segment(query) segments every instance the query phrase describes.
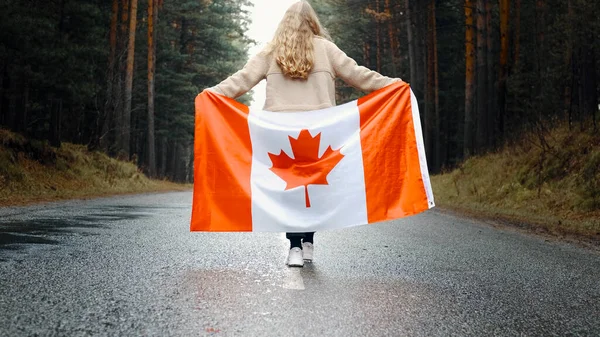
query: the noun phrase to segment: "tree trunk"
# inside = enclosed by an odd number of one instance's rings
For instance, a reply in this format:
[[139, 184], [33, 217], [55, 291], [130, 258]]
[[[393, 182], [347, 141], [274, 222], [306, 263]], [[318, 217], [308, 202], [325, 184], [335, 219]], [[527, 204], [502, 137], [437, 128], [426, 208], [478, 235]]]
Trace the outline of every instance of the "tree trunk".
[[463, 154], [466, 159], [473, 154], [474, 146], [474, 131], [473, 108], [474, 91], [475, 71], [474, 67], [475, 57], [474, 35], [473, 16], [473, 4], [472, 0], [465, 0], [465, 8], [464, 6], [466, 23], [465, 36], [465, 61], [466, 59], [465, 70], [466, 77], [465, 84], [465, 105], [464, 136], [463, 140], [464, 144]]
[[134, 67], [135, 39], [137, 16], [137, 0], [131, 0], [130, 8], [129, 33], [127, 60], [127, 65], [125, 87], [125, 107], [124, 107], [122, 123], [124, 131], [121, 146], [124, 158], [130, 159], [131, 153], [130, 149], [131, 131], [131, 116], [132, 96], [133, 74]]
[[392, 13], [390, 7], [390, 0], [385, 0], [385, 11], [387, 19], [388, 27], [388, 36], [390, 44], [392, 63], [393, 76], [398, 76], [398, 69], [400, 68], [399, 59], [400, 61], [399, 50], [398, 34], [395, 33], [394, 28], [394, 23]]
[[487, 49], [486, 53], [487, 73], [487, 131], [487, 143], [489, 147], [496, 148], [496, 118], [495, 120], [496, 112], [496, 95], [495, 88], [496, 88], [494, 67], [496, 63], [495, 64], [493, 49], [492, 7], [492, 1], [486, 0], [486, 31]]
[[178, 143], [175, 139], [170, 139], [168, 146], [168, 157], [169, 159], [167, 165], [167, 175], [171, 181], [177, 181], [178, 160], [179, 156], [178, 149]]
[[476, 115], [477, 123], [477, 141], [475, 145], [475, 149], [479, 153], [483, 152], [488, 147], [487, 140], [487, 136], [489, 132], [487, 129], [488, 122], [487, 101], [487, 79], [486, 48], [487, 46], [485, 38], [485, 16], [485, 3], [490, 0], [477, 0], [476, 4], [476, 14], [477, 36], [476, 40], [477, 46], [477, 68], [476, 72], [477, 76], [477, 88], [476, 93], [477, 111]]
[[513, 63], [512, 67], [516, 66], [519, 62], [520, 56], [520, 39], [521, 5], [521, 0], [515, 0], [514, 12], [515, 18], [514, 17], [515, 22], [514, 41], [514, 48]]
[[594, 129], [597, 130], [595, 115], [598, 109], [597, 81], [595, 65], [596, 65], [596, 59], [593, 45], [591, 42], [584, 45], [581, 55], [582, 58], [581, 63], [582, 70], [581, 77], [581, 105], [580, 103], [582, 117], [581, 118], [581, 130], [585, 130], [585, 123], [591, 119]]
[[30, 84], [28, 79], [24, 79], [23, 96], [23, 109], [21, 121], [21, 127], [20, 127], [24, 134], [28, 135], [28, 131], [29, 115], [30, 111], [29, 110], [30, 104], [29, 99], [30, 101]]
[[434, 172], [436, 171], [436, 163], [434, 161], [435, 155], [433, 149], [433, 141], [432, 136], [433, 126], [435, 122], [433, 118], [435, 114], [433, 104], [433, 91], [434, 81], [433, 77], [434, 73], [432, 39], [432, 30], [431, 3], [427, 4], [426, 38], [425, 51], [425, 67], [424, 98], [424, 108], [422, 116], [422, 122], [425, 150], [428, 163], [431, 163], [431, 167]]
[[410, 5], [410, 0], [405, 0], [406, 11], [405, 11], [407, 38], [408, 49], [409, 57], [410, 76], [409, 80], [412, 88], [416, 83], [416, 61], [413, 31], [412, 26], [411, 14]]
[[[544, 74], [542, 73], [542, 69], [545, 69], [545, 61], [546, 57], [545, 52], [545, 31], [546, 27], [545, 18], [545, 0], [536, 0], [536, 31], [537, 39], [536, 43], [537, 61], [538, 83], [542, 82]], [[539, 89], [542, 85], [538, 84], [537, 86]]]
[[426, 119], [424, 122], [426, 138], [425, 141], [426, 149], [426, 153], [430, 153], [429, 159], [432, 165], [432, 172], [438, 172], [441, 165], [440, 161], [440, 128], [439, 101], [437, 98], [437, 55], [436, 24], [435, 0], [430, 0], [428, 7], [428, 13], [427, 36], [428, 40], [427, 47], [427, 77], [426, 102]]
[[8, 109], [8, 113], [7, 124], [9, 129], [17, 131], [17, 99], [18, 93], [17, 78], [17, 74], [15, 70], [9, 72], [9, 92]]
[[188, 158], [187, 154], [186, 149], [182, 143], [181, 142], [177, 142], [177, 154], [176, 177], [176, 181], [181, 183], [185, 182], [187, 174], [187, 158]]
[[498, 97], [498, 112], [497, 119], [500, 142], [505, 138], [505, 129], [507, 117], [506, 114], [506, 91], [507, 69], [509, 46], [508, 36], [509, 28], [509, 0], [499, 0], [500, 20], [500, 55], [499, 74]]
[[381, 72], [381, 21], [379, 17], [380, 11], [380, 2], [381, 1], [377, 0], [375, 2], [375, 8], [376, 16], [375, 14], [376, 30], [376, 68], [377, 72]]
[[542, 116], [542, 111], [550, 107], [546, 103], [545, 93], [548, 86], [547, 80], [548, 76], [546, 68], [547, 58], [545, 44], [545, 30], [547, 29], [546, 25], [545, 10], [545, 0], [536, 0], [536, 23], [535, 27], [536, 33], [535, 49], [537, 72], [537, 83], [535, 87], [534, 111], [533, 112], [536, 124], [543, 126], [544, 119]]
[[163, 179], [167, 177], [167, 173], [168, 143], [168, 139], [166, 135], [164, 135], [159, 137], [160, 150], [159, 154], [160, 160], [159, 177]]
[[566, 43], [566, 49], [564, 62], [566, 73], [564, 92], [564, 106], [563, 108], [564, 114], [563, 118], [567, 118], [569, 126], [571, 129], [572, 117], [571, 113], [572, 91], [572, 86], [574, 77], [572, 64], [573, 62], [573, 38], [574, 40], [573, 31], [573, 11], [572, 0], [567, 0], [568, 13], [567, 16], [567, 33], [568, 37]]
[[55, 100], [53, 98], [50, 102], [51, 110], [50, 126], [49, 135], [49, 141], [51, 146], [58, 148], [61, 146], [61, 125], [62, 103], [62, 99]]
[[4, 116], [4, 112], [3, 108], [4, 104], [4, 81], [5, 75], [4, 66], [1, 66], [0, 69], [0, 125], [6, 125], [7, 121], [6, 122], [6, 117]]
[[[117, 52], [117, 29], [119, 9], [119, 0], [112, 0], [112, 5], [110, 26], [109, 39], [109, 52], [108, 69], [107, 86], [104, 110], [103, 115], [98, 118], [97, 123], [97, 133], [95, 142], [102, 150], [107, 151], [110, 145], [108, 134], [114, 124], [115, 102], [116, 98], [114, 94], [115, 80], [116, 52]], [[92, 148], [96, 148], [96, 144], [92, 144]]]
[[148, 93], [147, 138], [147, 166], [149, 177], [156, 177], [156, 171], [155, 147], [154, 114], [154, 99], [155, 85], [154, 83], [156, 46], [155, 44], [156, 38], [155, 21], [157, 20], [158, 8], [156, 0], [148, 0]]
[[113, 98], [115, 101], [115, 112], [113, 117], [115, 122], [115, 134], [113, 146], [112, 146], [114, 154], [118, 154], [122, 149], [122, 147], [125, 130], [123, 123], [124, 118], [125, 94], [124, 96], [126, 79], [127, 59], [125, 56], [127, 50], [129, 33], [128, 33], [130, 6], [130, 0], [120, 0], [122, 4], [121, 11], [121, 18], [119, 35], [117, 39], [118, 48], [117, 52], [119, 64], [119, 73], [117, 77], [117, 85], [114, 91], [115, 93]]
[[435, 120], [434, 139], [436, 167], [438, 171], [442, 168], [445, 155], [444, 147], [442, 143], [446, 132], [442, 130], [440, 106], [439, 101], [439, 70], [438, 53], [436, 11], [435, 0], [431, 0], [432, 8], [431, 7], [432, 17], [432, 39], [434, 74], [434, 93], [433, 91], [434, 98]]
[[[417, 79], [418, 85], [417, 98], [423, 99], [424, 94], [426, 90], [426, 82], [427, 56], [426, 52], [427, 46], [426, 47], [427, 35], [427, 18], [428, 14], [427, 9], [427, 3], [416, 2], [417, 8], [413, 13], [413, 18], [416, 18], [414, 22], [416, 22], [415, 37], [415, 45], [416, 49], [415, 51], [416, 59], [422, 61], [417, 63]], [[421, 101], [421, 107], [425, 104]]]

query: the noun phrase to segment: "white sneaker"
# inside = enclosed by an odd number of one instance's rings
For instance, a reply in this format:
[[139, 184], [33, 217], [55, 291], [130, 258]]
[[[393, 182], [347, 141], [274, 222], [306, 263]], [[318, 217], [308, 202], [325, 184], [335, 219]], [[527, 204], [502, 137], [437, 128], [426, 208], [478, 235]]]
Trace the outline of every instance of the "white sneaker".
[[304, 264], [303, 253], [302, 249], [298, 247], [295, 247], [290, 249], [287, 261], [287, 265], [290, 267], [303, 267]]
[[303, 259], [307, 261], [311, 261], [313, 260], [313, 256], [314, 248], [313, 244], [309, 242], [303, 242], [302, 246], [303, 254]]

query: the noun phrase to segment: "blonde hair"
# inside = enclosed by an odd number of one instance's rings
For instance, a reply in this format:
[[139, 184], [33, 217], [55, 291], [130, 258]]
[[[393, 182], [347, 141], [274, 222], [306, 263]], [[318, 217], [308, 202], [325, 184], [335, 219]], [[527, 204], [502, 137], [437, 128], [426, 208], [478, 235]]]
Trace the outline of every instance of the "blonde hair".
[[277, 29], [273, 39], [267, 48], [267, 52], [272, 53], [274, 58], [284, 74], [292, 78], [306, 79], [314, 64], [314, 53], [313, 36], [319, 36], [330, 40], [330, 36], [320, 23], [316, 13], [310, 4], [306, 1], [302, 0], [291, 5], [286, 12]]

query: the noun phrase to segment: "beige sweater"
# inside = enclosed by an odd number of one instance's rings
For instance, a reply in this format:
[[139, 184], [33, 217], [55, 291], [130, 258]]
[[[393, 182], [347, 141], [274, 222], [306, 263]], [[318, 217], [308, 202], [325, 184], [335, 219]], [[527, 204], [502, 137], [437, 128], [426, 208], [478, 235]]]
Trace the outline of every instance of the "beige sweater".
[[266, 101], [263, 109], [269, 111], [301, 111], [321, 109], [336, 105], [335, 96], [335, 78], [339, 77], [348, 84], [364, 92], [370, 92], [386, 86], [400, 79], [386, 77], [363, 66], [359, 66], [333, 43], [320, 37], [315, 37], [314, 42], [315, 59], [313, 68], [306, 80], [294, 79], [284, 76], [280, 68], [273, 57], [263, 51], [251, 58], [243, 68], [217, 85], [208, 89], [231, 98], [237, 98], [251, 89], [262, 80], [266, 78]]

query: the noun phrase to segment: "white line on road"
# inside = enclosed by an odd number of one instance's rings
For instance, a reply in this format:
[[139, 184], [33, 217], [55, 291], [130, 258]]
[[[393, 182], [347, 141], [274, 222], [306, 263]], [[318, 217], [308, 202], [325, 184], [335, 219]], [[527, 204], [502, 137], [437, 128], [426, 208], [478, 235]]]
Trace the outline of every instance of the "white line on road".
[[288, 268], [284, 274], [284, 278], [282, 287], [286, 289], [301, 290], [305, 290], [303, 279], [301, 273], [301, 268], [291, 267], [293, 268]]

